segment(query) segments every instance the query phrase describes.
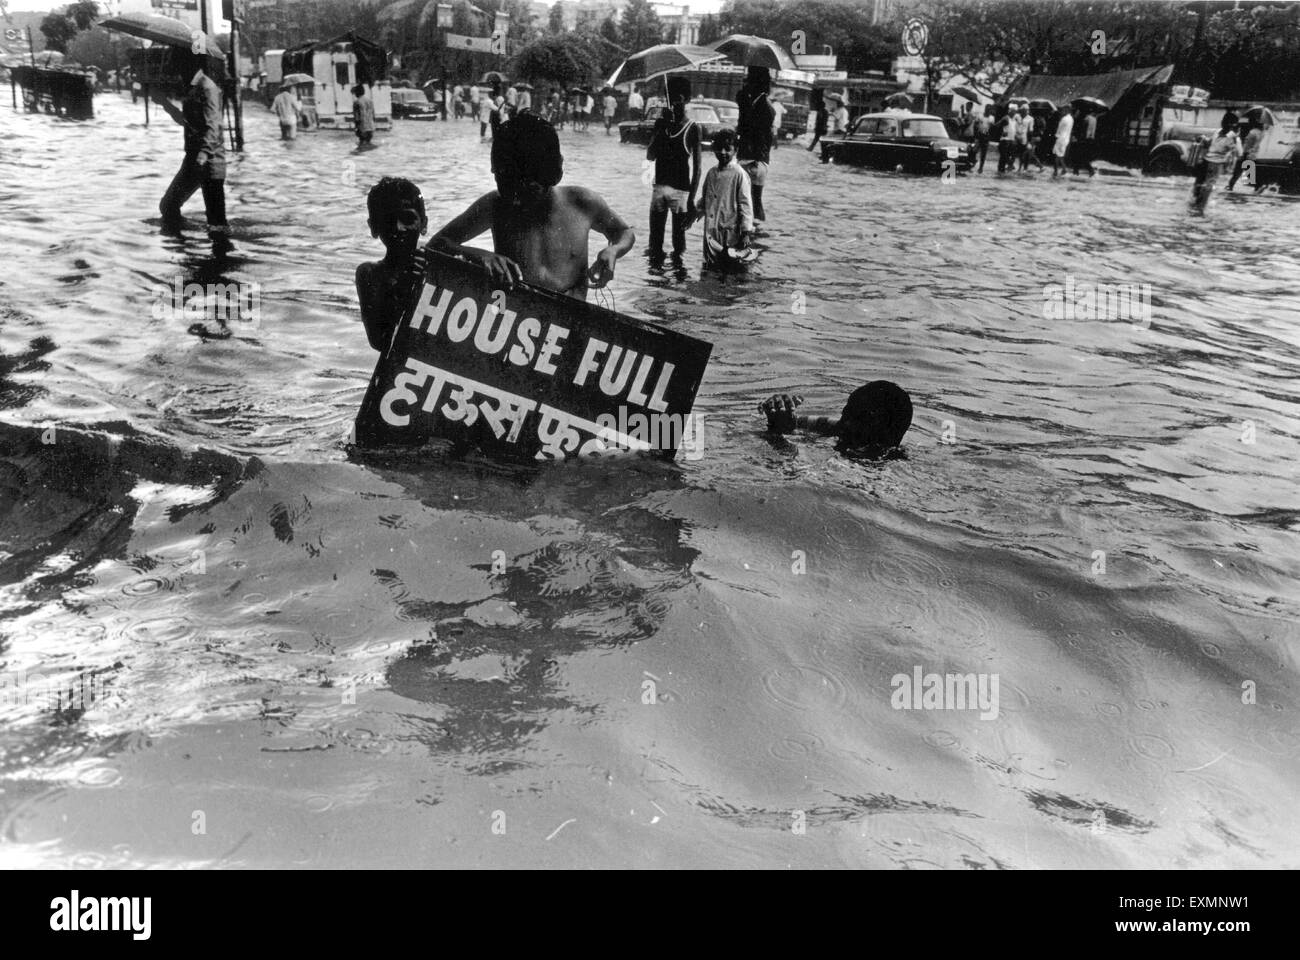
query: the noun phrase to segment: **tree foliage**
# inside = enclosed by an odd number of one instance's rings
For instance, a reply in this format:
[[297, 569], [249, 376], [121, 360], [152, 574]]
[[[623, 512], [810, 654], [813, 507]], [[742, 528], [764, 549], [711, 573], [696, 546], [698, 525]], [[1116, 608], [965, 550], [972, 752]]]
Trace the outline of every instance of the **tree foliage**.
[[73, 62], [106, 70], [114, 70], [127, 64], [127, 51], [141, 45], [141, 41], [133, 37], [110, 33], [106, 28], [96, 26], [77, 35], [68, 45], [67, 56]]
[[623, 10], [619, 25], [617, 41], [630, 52], [634, 53], [663, 42], [664, 26], [648, 0], [630, 0]]
[[717, 17], [712, 14], [704, 14], [701, 19], [698, 34], [698, 44], [707, 45], [721, 39], [724, 35]]
[[577, 31], [543, 36], [526, 45], [508, 62], [506, 70], [509, 75], [535, 84], [543, 82], [568, 87], [585, 84], [598, 76], [601, 69], [601, 58], [588, 39]]
[[553, 33], [561, 33], [565, 31], [564, 22], [564, 9], [563, 0], [554, 0], [551, 6], [548, 17], [548, 29]]
[[899, 53], [896, 35], [871, 22], [871, 10], [869, 6], [846, 0], [737, 0], [728, 8], [724, 8], [719, 17], [720, 35], [739, 33], [767, 37], [789, 50], [795, 31], [802, 31], [807, 53], [820, 53], [828, 44], [838, 56], [840, 68], [856, 72], [887, 69], [891, 58]]
[[72, 19], [60, 12], [52, 12], [42, 19], [39, 30], [45, 36], [45, 49], [66, 54], [69, 44], [78, 33], [76, 25]]
[[1209, 88], [1215, 97], [1227, 99], [1288, 99], [1300, 92], [1300, 7], [1261, 4], [1237, 9], [1146, 0], [1111, 0], [1107, 2], [1071, 2], [1067, 0], [916, 0], [899, 9], [888, 31], [896, 37], [904, 20], [915, 15], [925, 19], [931, 34], [924, 58], [927, 70], [946, 75], [960, 73], [972, 79], [974, 87], [992, 93], [1025, 73], [1066, 75], [1089, 74], [1175, 64], [1174, 81]]

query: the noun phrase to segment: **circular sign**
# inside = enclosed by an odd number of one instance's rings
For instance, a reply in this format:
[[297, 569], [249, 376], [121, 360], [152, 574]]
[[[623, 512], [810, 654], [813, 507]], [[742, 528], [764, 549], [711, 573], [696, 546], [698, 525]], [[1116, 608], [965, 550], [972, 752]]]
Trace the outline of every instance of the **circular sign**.
[[928, 43], [928, 27], [923, 20], [915, 17], [906, 22], [903, 29], [902, 40], [905, 51], [912, 56], [920, 56]]

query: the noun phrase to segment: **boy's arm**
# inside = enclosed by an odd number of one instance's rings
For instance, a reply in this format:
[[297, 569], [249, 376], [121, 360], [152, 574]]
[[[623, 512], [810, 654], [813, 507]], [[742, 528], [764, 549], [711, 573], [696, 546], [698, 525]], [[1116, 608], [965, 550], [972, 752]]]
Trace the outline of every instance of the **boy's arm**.
[[578, 192], [579, 200], [587, 212], [590, 219], [591, 229], [596, 230], [606, 237], [608, 245], [599, 252], [588, 272], [588, 279], [591, 286], [597, 288], [605, 286], [614, 275], [616, 261], [632, 249], [635, 242], [635, 234], [631, 227], [612, 211], [602, 197], [592, 191], [582, 188], [571, 188]]
[[741, 232], [747, 237], [753, 233], [754, 229], [752, 200], [749, 177], [742, 167], [740, 169], [741, 176], [737, 182], [737, 206], [740, 217]]
[[779, 434], [792, 433], [798, 428], [833, 436], [838, 430], [838, 421], [825, 417], [814, 417], [795, 415], [796, 408], [804, 402], [802, 396], [781, 394], [773, 396], [759, 405], [759, 411], [767, 417], [767, 428], [769, 432]]
[[663, 128], [662, 119], [655, 121], [651, 140], [647, 148], [646, 155], [646, 160], [653, 161], [657, 160], [658, 152], [658, 148]]
[[373, 277], [374, 263], [360, 263], [356, 269], [355, 280], [361, 314], [368, 340], [372, 349], [382, 352], [388, 346], [384, 341], [382, 323], [373, 294]]
[[517, 263], [505, 256], [477, 248], [464, 245], [466, 241], [491, 230], [494, 224], [494, 212], [497, 195], [495, 191], [482, 196], [466, 210], [437, 232], [426, 246], [426, 250], [435, 250], [453, 256], [458, 256], [480, 265], [488, 272], [493, 281], [501, 284], [507, 289], [511, 289], [516, 282], [523, 282], [523, 272]]

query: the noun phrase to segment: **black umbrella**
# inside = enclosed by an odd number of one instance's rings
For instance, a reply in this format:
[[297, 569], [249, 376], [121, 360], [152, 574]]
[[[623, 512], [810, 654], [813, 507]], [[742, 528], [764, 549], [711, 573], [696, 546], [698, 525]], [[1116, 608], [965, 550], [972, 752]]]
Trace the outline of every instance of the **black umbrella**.
[[719, 51], [700, 46], [668, 44], [660, 44], [639, 52], [626, 59], [619, 67], [609, 81], [610, 85], [649, 80], [673, 71], [695, 67], [701, 63], [723, 59], [725, 55]]
[[773, 41], [764, 38], [748, 35], [733, 34], [711, 45], [712, 49], [724, 55], [730, 62], [744, 66], [755, 66], [766, 67], [771, 70], [794, 70], [798, 68], [788, 53]]
[[1071, 104], [1076, 111], [1087, 112], [1104, 112], [1110, 109], [1104, 102], [1097, 98], [1091, 97], [1079, 97], [1072, 100]]
[[912, 98], [904, 92], [897, 92], [885, 98], [883, 102], [888, 107], [911, 108], [913, 104]]
[[483, 76], [479, 83], [483, 84], [492, 83], [504, 83], [508, 82], [508, 78], [504, 74], [497, 71], [488, 71]]

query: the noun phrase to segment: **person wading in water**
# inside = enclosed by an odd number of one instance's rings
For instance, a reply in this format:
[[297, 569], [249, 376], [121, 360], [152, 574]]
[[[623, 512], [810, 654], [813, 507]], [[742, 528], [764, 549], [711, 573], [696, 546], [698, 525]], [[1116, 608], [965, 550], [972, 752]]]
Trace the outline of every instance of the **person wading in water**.
[[192, 75], [188, 82], [182, 82], [176, 92], [182, 103], [179, 109], [157, 90], [153, 91], [154, 101], [184, 128], [184, 157], [181, 165], [159, 204], [163, 231], [178, 234], [183, 224], [182, 205], [198, 190], [202, 190], [209, 233], [215, 248], [227, 249], [230, 245], [224, 193], [226, 162], [222, 125], [222, 92], [207, 72], [208, 68], [203, 58], [194, 56], [182, 60], [184, 75]]
[[773, 136], [774, 111], [769, 100], [770, 76], [768, 68], [750, 66], [745, 84], [738, 93], [739, 117], [737, 127], [737, 159], [748, 175], [751, 187], [754, 221], [765, 222], [763, 195], [770, 159]]
[[685, 107], [689, 92], [689, 82], [679, 77], [669, 77], [667, 82], [672, 106], [671, 114], [661, 115], [655, 124], [653, 136], [645, 157], [655, 164], [653, 193], [651, 201], [649, 257], [652, 265], [662, 264], [665, 255], [663, 245], [666, 221], [671, 211], [672, 217], [672, 246], [674, 262], [679, 264], [686, 248], [686, 230], [696, 218], [696, 201], [701, 175], [701, 148], [699, 127], [686, 117]]

